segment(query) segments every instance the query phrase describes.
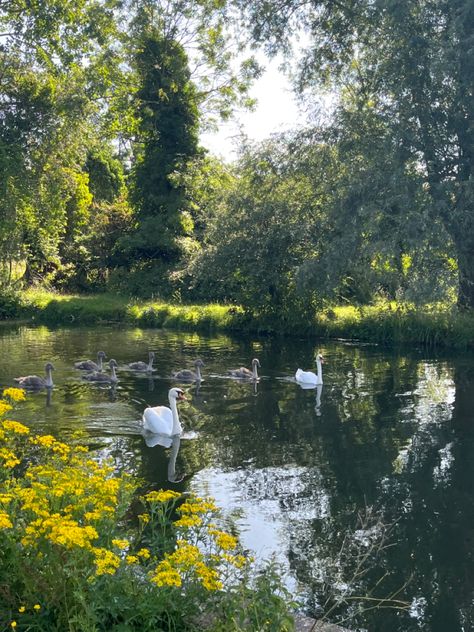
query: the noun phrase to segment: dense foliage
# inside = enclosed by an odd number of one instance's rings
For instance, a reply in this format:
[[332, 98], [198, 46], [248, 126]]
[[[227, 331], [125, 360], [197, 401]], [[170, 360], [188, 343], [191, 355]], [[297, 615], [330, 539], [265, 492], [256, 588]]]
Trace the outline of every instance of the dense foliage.
[[[366, 304], [381, 298], [427, 304], [438, 300], [468, 308], [474, 306], [473, 213], [473, 75], [472, 4], [467, 0], [349, 2], [232, 0], [171, 1], [51, 0], [32, 6], [15, 1], [0, 6], [0, 246], [0, 280], [3, 294], [36, 282], [67, 290], [118, 290], [125, 294], [166, 299], [237, 302], [247, 311], [281, 323], [305, 321], [326, 299]], [[253, 146], [243, 141], [239, 159], [230, 167], [206, 155], [199, 142], [199, 133], [231, 115], [237, 106], [252, 106], [248, 89], [260, 70], [252, 57], [246, 58], [243, 44], [249, 36], [271, 54], [280, 51], [299, 63], [294, 82], [309, 110], [315, 111], [313, 126]], [[317, 118], [317, 91], [332, 93], [331, 112]], [[290, 47], [303, 30], [305, 46], [298, 54]]]

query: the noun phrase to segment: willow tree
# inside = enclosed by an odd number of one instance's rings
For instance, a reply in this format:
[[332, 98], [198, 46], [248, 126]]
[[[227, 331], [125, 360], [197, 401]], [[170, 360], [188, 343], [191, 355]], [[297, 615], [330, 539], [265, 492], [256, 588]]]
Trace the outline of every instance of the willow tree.
[[[235, 0], [244, 10], [256, 41], [266, 44], [270, 51], [291, 49], [291, 38], [298, 29], [305, 29], [307, 45], [301, 61], [298, 85], [301, 90], [320, 86], [354, 93], [359, 108], [369, 108], [389, 129], [391, 149], [399, 162], [401, 170], [415, 170], [422, 179], [422, 189], [429, 195], [431, 220], [442, 224], [454, 247], [458, 269], [458, 305], [467, 308], [474, 308], [474, 30], [474, 5], [471, 0], [410, 0], [403, 2], [391, 0], [343, 0], [337, 3], [330, 0], [281, 0], [271, 4], [263, 0]], [[347, 212], [353, 214], [355, 210], [348, 205]]]

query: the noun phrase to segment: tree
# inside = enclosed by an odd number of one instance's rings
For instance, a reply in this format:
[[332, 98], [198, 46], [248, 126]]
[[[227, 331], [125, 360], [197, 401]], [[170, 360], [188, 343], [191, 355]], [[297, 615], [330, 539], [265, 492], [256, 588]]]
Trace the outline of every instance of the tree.
[[314, 308], [314, 289], [307, 286], [303, 292], [299, 286], [299, 273], [301, 262], [317, 254], [321, 246], [319, 235], [324, 234], [325, 215], [324, 208], [330, 199], [332, 182], [330, 174], [334, 164], [334, 156], [329, 146], [305, 148], [311, 153], [313, 172], [301, 168], [302, 155], [295, 152], [294, 138], [281, 138], [269, 141], [256, 148], [249, 147], [242, 155], [236, 170], [235, 181], [210, 219], [203, 248], [193, 260], [190, 271], [195, 290], [218, 299], [236, 301], [270, 320], [293, 321], [300, 317], [305, 318]]
[[381, 0], [375, 3], [369, 0], [337, 2], [316, 0], [300, 3], [293, 0], [283, 0], [270, 4], [261, 0], [238, 0], [237, 4], [245, 10], [256, 41], [266, 43], [270, 51], [289, 48], [291, 38], [296, 29], [304, 28], [311, 39], [301, 61], [298, 85], [301, 90], [316, 84], [352, 90], [356, 94], [359, 105], [371, 108], [387, 126], [402, 169], [415, 169], [429, 198], [432, 221], [442, 223], [455, 249], [459, 277], [458, 290], [458, 303], [460, 307], [474, 308], [474, 160], [474, 35], [472, 29], [474, 6], [470, 0], [408, 0], [404, 2]]
[[203, 152], [199, 147], [199, 129], [211, 124], [215, 116], [227, 118], [236, 104], [249, 104], [248, 94], [249, 82], [259, 69], [251, 60], [246, 60], [237, 71], [232, 66], [233, 55], [229, 52], [225, 29], [226, 1], [202, 0], [198, 2], [152, 2], [142, 0], [132, 4], [134, 15], [128, 47], [131, 57], [135, 90], [128, 105], [134, 112], [134, 123], [131, 127], [133, 161], [131, 183], [131, 199], [135, 213], [136, 228], [121, 243], [130, 256], [132, 273], [143, 287], [134, 287], [134, 292], [170, 292], [170, 276], [195, 246], [193, 200], [197, 196], [190, 187], [197, 179], [187, 176], [188, 170], [195, 172], [197, 164], [203, 164]]
[[25, 263], [27, 280], [44, 274], [51, 268], [60, 264], [58, 257], [62, 239], [76, 234], [75, 221], [89, 214], [83, 203], [90, 199], [83, 167], [88, 143], [92, 134], [92, 117], [100, 111], [100, 99], [108, 85], [103, 68], [103, 55], [116, 29], [111, 9], [118, 5], [115, 0], [85, 0], [72, 4], [67, 0], [49, 0], [39, 3], [25, 3], [19, 0], [0, 4], [0, 178], [2, 185], [0, 192], [0, 240], [4, 245], [1, 258], [11, 269], [12, 264]]

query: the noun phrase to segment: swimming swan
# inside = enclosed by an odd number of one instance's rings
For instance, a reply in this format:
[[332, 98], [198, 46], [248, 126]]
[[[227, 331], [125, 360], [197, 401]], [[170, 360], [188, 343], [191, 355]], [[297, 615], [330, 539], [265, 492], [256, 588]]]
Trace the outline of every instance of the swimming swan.
[[37, 389], [47, 388], [49, 389], [53, 387], [52, 372], [54, 368], [53, 364], [49, 362], [45, 364], [45, 370], [46, 374], [45, 378], [40, 377], [36, 375], [32, 375], [21, 377], [14, 378], [14, 381], [24, 388]]
[[75, 362], [74, 367], [81, 370], [94, 371], [103, 372], [103, 361], [106, 357], [106, 353], [100, 350], [97, 354], [97, 363], [91, 360], [87, 360]]
[[227, 373], [233, 377], [251, 379], [255, 381], [259, 379], [257, 371], [257, 367], [260, 368], [261, 366], [259, 360], [256, 358], [252, 360], [252, 371], [244, 367], [240, 367], [239, 369], [231, 370]]
[[149, 361], [148, 363], [141, 361], [133, 362], [127, 365], [129, 368], [136, 371], [148, 372], [152, 372], [156, 369], [153, 369], [153, 362], [155, 357], [155, 353], [151, 350], [148, 355], [149, 357]]
[[300, 369], [297, 370], [295, 376], [296, 381], [301, 384], [312, 384], [314, 385], [323, 384], [322, 369], [322, 365], [324, 362], [323, 356], [319, 353], [316, 355], [317, 375], [313, 372], [309, 371], [303, 371]]
[[205, 366], [203, 361], [201, 359], [197, 359], [194, 363], [196, 370], [195, 372], [190, 370], [186, 369], [181, 370], [174, 374], [173, 373], [173, 378], [178, 380], [185, 381], [197, 381], [199, 382], [203, 380], [201, 374], [200, 369]]
[[168, 399], [170, 404], [170, 408], [163, 406], [149, 407], [144, 410], [142, 419], [143, 419], [143, 428], [155, 434], [165, 435], [169, 437], [182, 433], [182, 427], [179, 420], [177, 406], [177, 401], [181, 401], [186, 400], [183, 389], [177, 388], [171, 388], [168, 393]]
[[109, 366], [111, 370], [111, 374], [109, 375], [105, 373], [98, 372], [94, 372], [84, 375], [83, 374], [83, 379], [97, 383], [108, 384], [114, 384], [118, 382], [118, 378], [115, 372], [116, 367], [118, 366], [117, 362], [113, 358], [109, 362]]

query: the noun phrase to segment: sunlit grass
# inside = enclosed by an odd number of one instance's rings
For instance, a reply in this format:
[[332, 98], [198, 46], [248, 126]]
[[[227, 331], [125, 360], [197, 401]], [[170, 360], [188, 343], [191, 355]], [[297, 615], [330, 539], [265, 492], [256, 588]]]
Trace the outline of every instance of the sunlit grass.
[[26, 318], [50, 324], [93, 324], [122, 322], [144, 327], [160, 327], [181, 330], [222, 331], [240, 331], [313, 336], [325, 338], [347, 338], [386, 344], [418, 344], [431, 347], [470, 348], [474, 346], [474, 314], [458, 312], [453, 305], [434, 304], [417, 307], [411, 304], [399, 304], [387, 301], [365, 306], [346, 305], [342, 306], [329, 306], [316, 312], [313, 319], [280, 322], [276, 313], [269, 323], [263, 318], [251, 314], [239, 306], [213, 304], [197, 305], [173, 304], [155, 300], [140, 301], [112, 294], [82, 295], [65, 295], [38, 289], [24, 292], [14, 314], [11, 308], [7, 317]]

